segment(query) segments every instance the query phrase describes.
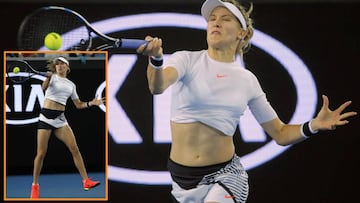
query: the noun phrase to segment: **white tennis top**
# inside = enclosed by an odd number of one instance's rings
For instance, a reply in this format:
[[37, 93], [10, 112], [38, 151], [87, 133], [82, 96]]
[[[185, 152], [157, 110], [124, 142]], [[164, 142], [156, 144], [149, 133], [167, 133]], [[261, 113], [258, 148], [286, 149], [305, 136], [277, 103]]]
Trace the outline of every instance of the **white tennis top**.
[[247, 107], [249, 108], [256, 119], [260, 124], [271, 120], [277, 117], [276, 113], [269, 103], [255, 75], [238, 63], [237, 62], [227, 63], [215, 61], [208, 56], [207, 50], [199, 51], [180, 51], [176, 52], [169, 57], [164, 67], [172, 66], [178, 71], [178, 79], [172, 86], [171, 121], [178, 123], [200, 122], [219, 130], [229, 136], [233, 136], [240, 119]]
[[53, 74], [50, 79], [48, 87], [45, 92], [45, 99], [48, 99], [57, 102], [61, 104], [66, 105], [67, 100], [70, 96], [72, 100], [76, 99], [80, 98], [79, 97], [76, 91], [76, 86], [73, 82], [66, 78], [58, 76], [57, 74]]

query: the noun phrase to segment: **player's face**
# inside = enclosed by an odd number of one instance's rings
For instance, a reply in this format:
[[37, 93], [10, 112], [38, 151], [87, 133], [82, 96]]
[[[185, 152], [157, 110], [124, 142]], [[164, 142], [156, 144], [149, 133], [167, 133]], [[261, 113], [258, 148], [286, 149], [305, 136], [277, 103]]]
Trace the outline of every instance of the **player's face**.
[[225, 7], [216, 7], [212, 12], [209, 18], [207, 28], [207, 37], [208, 45], [213, 48], [221, 49], [225, 49], [231, 47], [237, 47], [238, 42], [241, 35], [241, 27], [239, 22], [235, 16]]
[[57, 73], [62, 75], [67, 73], [67, 72], [69, 68], [67, 64], [59, 60], [56, 62], [56, 71]]

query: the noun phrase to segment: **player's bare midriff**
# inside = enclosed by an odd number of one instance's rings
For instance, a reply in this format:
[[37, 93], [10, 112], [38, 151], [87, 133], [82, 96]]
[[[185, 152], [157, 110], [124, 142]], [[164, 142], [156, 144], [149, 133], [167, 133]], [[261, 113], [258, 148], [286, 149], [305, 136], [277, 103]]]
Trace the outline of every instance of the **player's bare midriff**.
[[172, 142], [170, 154], [170, 158], [174, 161], [180, 164], [187, 166], [206, 166], [225, 162], [230, 160], [233, 156], [235, 152], [233, 141], [233, 137], [224, 135], [223, 133], [211, 127], [199, 122], [189, 123], [177, 123], [171, 122], [172, 138]]
[[49, 99], [45, 99], [44, 102], [43, 108], [51, 109], [54, 110], [65, 111], [65, 106], [59, 103]]

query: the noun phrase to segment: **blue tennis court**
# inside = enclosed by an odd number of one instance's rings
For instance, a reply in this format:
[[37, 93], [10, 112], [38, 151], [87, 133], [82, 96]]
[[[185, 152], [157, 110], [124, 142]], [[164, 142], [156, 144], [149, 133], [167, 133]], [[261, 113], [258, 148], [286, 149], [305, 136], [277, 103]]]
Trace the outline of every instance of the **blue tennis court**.
[[[104, 173], [88, 173], [88, 177], [93, 180], [97, 180], [101, 182], [100, 185], [87, 191], [84, 191], [80, 175], [78, 173], [70, 174], [42, 174], [39, 179], [40, 191], [40, 198], [74, 198], [74, 200], [79, 199], [86, 199], [93, 198], [96, 200], [106, 200], [107, 196], [106, 194], [107, 190], [107, 180]], [[32, 180], [32, 175], [16, 175], [12, 176], [6, 176], [6, 196], [8, 200], [12, 199], [25, 198], [29, 198], [30, 196]]]

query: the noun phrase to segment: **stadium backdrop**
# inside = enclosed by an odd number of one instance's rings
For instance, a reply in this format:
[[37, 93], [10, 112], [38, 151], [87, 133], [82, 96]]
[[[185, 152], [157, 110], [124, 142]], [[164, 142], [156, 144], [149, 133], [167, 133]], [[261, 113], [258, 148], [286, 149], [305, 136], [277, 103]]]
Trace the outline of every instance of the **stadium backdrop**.
[[[359, 11], [360, 3], [266, 3], [254, 5], [254, 27], [279, 41], [295, 52], [309, 69], [315, 81], [317, 93], [316, 112], [321, 106], [321, 93], [330, 97], [330, 107], [336, 107], [349, 98], [355, 103], [349, 108], [358, 111], [360, 99], [358, 92], [358, 64], [360, 42], [355, 22], [360, 16]], [[319, 135], [304, 142], [293, 146], [274, 158], [248, 171], [250, 176], [250, 190], [249, 203], [262, 202], [327, 202], [348, 202], [357, 197], [359, 151], [359, 131], [358, 118], [354, 118], [348, 126], [340, 127], [334, 132], [319, 133]], [[166, 162], [170, 143], [155, 143], [153, 137], [153, 98], [147, 90], [145, 73], [146, 57], [136, 55], [137, 59], [127, 78], [114, 96], [125, 110], [128, 117], [142, 137], [141, 143], [117, 144], [109, 131], [109, 164], [125, 168], [158, 171], [166, 171]], [[245, 59], [249, 67], [258, 77], [271, 102], [281, 118], [286, 122], [291, 118], [298, 98], [291, 78], [278, 61], [274, 60], [269, 54], [254, 46]], [[200, 2], [181, 4], [113, 4], [109, 3], [105, 4], [56, 4], [74, 9], [85, 16], [91, 23], [117, 17], [144, 13], [165, 12], [199, 14]], [[115, 32], [110, 34], [118, 37], [143, 38], [148, 34], [161, 37], [164, 42], [165, 53], [169, 54], [177, 50], [187, 49], [192, 50], [206, 48], [204, 31], [171, 27], [150, 27]], [[169, 202], [170, 185], [136, 184], [109, 180], [109, 202]], [[8, 140], [7, 147], [11, 156], [7, 165], [9, 173], [30, 174], [35, 144], [34, 135], [34, 125], [17, 127], [15, 137]], [[39, 7], [48, 4], [30, 3], [20, 6], [16, 3], [1, 3], [1, 21], [7, 24], [6, 30], [2, 32], [2, 50], [16, 50], [16, 33], [21, 21], [26, 14]], [[49, 172], [56, 172], [55, 169], [74, 170], [71, 159], [66, 159], [56, 151], [63, 146], [51, 145], [47, 163]], [[99, 170], [96, 162], [104, 160], [92, 159], [92, 151], [97, 135], [92, 135], [87, 143], [81, 143], [81, 149], [89, 162], [90, 170]], [[244, 143], [238, 130], [235, 138], [238, 145], [238, 154], [243, 155], [262, 147], [268, 139], [262, 143]], [[77, 80], [89, 85], [89, 89], [94, 89], [96, 85], [88, 79], [97, 74], [90, 71], [81, 70], [81, 72], [74, 71], [73, 77]], [[80, 120], [78, 116], [69, 113], [69, 118], [77, 125], [74, 129], [86, 128], [89, 124]], [[127, 50], [110, 50], [109, 58], [134, 53]], [[88, 136], [87, 131], [81, 131], [77, 136]], [[61, 164], [51, 161], [61, 158]], [[67, 111], [72, 112], [71, 106]]]

